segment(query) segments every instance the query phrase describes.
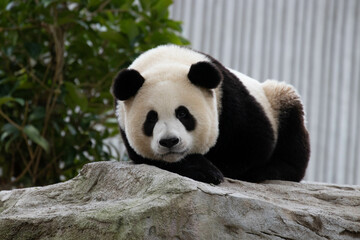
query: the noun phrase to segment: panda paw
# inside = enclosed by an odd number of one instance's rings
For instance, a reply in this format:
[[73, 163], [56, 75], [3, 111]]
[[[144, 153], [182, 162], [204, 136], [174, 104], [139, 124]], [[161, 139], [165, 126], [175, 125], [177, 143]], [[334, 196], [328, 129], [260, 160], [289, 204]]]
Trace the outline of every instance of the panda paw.
[[223, 175], [218, 169], [214, 170], [210, 169], [206, 171], [207, 170], [199, 169], [194, 169], [194, 172], [189, 177], [195, 180], [203, 182], [217, 185], [224, 181], [224, 179]]
[[182, 164], [183, 166], [182, 171], [178, 172], [179, 174], [201, 182], [210, 183], [217, 185], [224, 181], [224, 177], [220, 170], [215, 166], [208, 160], [203, 156], [198, 154], [193, 154], [195, 155], [190, 155], [185, 158], [187, 159], [182, 160]]

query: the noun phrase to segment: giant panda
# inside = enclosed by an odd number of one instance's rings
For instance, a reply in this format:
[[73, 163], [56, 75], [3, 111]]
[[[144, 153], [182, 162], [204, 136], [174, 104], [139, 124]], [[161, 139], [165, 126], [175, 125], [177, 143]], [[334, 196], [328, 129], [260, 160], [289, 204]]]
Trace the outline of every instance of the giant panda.
[[295, 89], [286, 83], [269, 80], [261, 83], [245, 75], [224, 66], [212, 57], [188, 48], [171, 45], [163, 45], [147, 51], [134, 60], [129, 67], [120, 71], [114, 79], [111, 91], [115, 99], [116, 114], [120, 128], [120, 132], [130, 158], [135, 164], [149, 164], [201, 182], [216, 184], [222, 183], [224, 177], [258, 183], [267, 180], [275, 180], [300, 181], [304, 176], [310, 155], [309, 136], [305, 125], [303, 105]]

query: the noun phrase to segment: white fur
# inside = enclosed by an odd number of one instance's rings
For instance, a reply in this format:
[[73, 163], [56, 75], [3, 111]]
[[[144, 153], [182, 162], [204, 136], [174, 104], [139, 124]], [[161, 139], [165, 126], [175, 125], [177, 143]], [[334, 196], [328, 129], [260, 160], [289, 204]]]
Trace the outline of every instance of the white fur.
[[[137, 70], [146, 79], [142, 87], [141, 87], [135, 97], [124, 101], [118, 101], [118, 106], [116, 112], [120, 126], [125, 132], [131, 147], [140, 155], [146, 158], [171, 162], [179, 161], [186, 155], [193, 153], [205, 154], [210, 148], [215, 145], [218, 135], [218, 115], [217, 96], [214, 90], [207, 90], [195, 86], [188, 80], [187, 75], [191, 65], [200, 61], [209, 61], [205, 56], [191, 50], [174, 46], [161, 46], [143, 54], [131, 64], [129, 68]], [[187, 131], [180, 121], [175, 117], [175, 109], [182, 105], [187, 107], [196, 120], [196, 128], [192, 131]], [[151, 110], [158, 112], [158, 121], [154, 128], [152, 137], [145, 136], [142, 129], [147, 113]], [[159, 144], [160, 139], [168, 137], [176, 137], [180, 139], [180, 142], [170, 150], [165, 148]]]
[[298, 106], [301, 110], [303, 105], [300, 96], [296, 89], [291, 85], [284, 82], [280, 82], [275, 80], [266, 80], [262, 85], [265, 93], [271, 105], [272, 111], [273, 109], [274, 117], [275, 119], [279, 119], [279, 115], [284, 108], [290, 108], [296, 106]]
[[210, 61], [206, 56], [202, 54], [189, 49], [173, 45], [164, 45], [152, 49], [144, 53], [133, 62], [129, 67], [129, 69], [135, 69], [141, 73], [145, 78], [152, 75], [152, 73], [157, 72], [157, 66], [161, 69], [166, 69], [168, 64], [168, 71], [172, 70], [171, 65], [175, 66], [182, 65], [188, 67], [192, 66], [191, 65], [200, 61]]
[[[193, 139], [183, 126], [180, 121], [172, 116], [167, 117], [169, 118], [162, 119], [157, 123], [153, 131], [153, 137], [151, 141], [151, 148], [153, 152], [157, 154], [160, 158], [164, 159], [169, 162], [173, 162], [178, 160], [178, 158], [181, 158], [184, 154], [188, 152], [193, 144]], [[166, 139], [169, 138], [178, 138], [180, 142], [170, 149], [162, 146], [159, 143], [161, 139]]]
[[[175, 70], [181, 66], [185, 69], [189, 69], [191, 65], [200, 61], [209, 61], [209, 59], [205, 56], [192, 50], [181, 47], [174, 45], [162, 45], [147, 51], [139, 56], [129, 67], [129, 69], [135, 69], [140, 72], [147, 82], [159, 77], [158, 75], [165, 71], [172, 72], [173, 75], [176, 71]], [[121, 101], [117, 101], [118, 105], [116, 111], [116, 115], [118, 119], [120, 127], [125, 130], [125, 118], [124, 120], [125, 111], [123, 105]]]

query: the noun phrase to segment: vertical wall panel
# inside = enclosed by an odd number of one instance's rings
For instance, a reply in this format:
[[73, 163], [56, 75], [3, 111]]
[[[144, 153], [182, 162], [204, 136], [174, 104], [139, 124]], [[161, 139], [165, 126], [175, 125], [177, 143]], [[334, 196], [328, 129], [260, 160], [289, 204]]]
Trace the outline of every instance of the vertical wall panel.
[[307, 125], [311, 136], [312, 154], [306, 177], [307, 180], [345, 184], [360, 184], [360, 15], [360, 0], [354, 0], [205, 0], [175, 0], [171, 10], [171, 15], [174, 19], [183, 21], [184, 36], [191, 40], [193, 48], [208, 53], [218, 59], [225, 65], [240, 71], [261, 81], [269, 78], [287, 82], [293, 84], [298, 90], [302, 97], [307, 114]]

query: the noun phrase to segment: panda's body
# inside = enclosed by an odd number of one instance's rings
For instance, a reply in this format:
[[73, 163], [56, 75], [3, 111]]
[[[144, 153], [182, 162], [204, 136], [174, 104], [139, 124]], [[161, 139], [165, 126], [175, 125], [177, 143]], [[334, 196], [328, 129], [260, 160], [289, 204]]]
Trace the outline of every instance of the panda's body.
[[200, 181], [218, 184], [224, 176], [247, 181], [258, 182], [269, 179], [300, 181], [304, 176], [309, 156], [309, 138], [305, 127], [302, 104], [296, 92], [290, 85], [273, 81], [259, 82], [231, 69], [227, 69], [210, 56], [185, 48], [169, 45], [155, 48], [141, 55], [126, 69], [121, 72], [114, 80], [113, 93], [116, 99], [116, 111], [119, 122], [121, 134], [128, 151], [129, 157], [136, 163], [147, 163]]

